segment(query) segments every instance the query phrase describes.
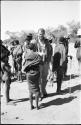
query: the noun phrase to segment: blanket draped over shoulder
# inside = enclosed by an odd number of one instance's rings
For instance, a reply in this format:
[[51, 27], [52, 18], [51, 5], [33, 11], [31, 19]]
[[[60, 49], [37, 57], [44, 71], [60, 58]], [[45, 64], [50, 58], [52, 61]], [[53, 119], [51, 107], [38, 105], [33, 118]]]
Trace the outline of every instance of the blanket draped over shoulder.
[[31, 52], [30, 49], [28, 52], [28, 49], [26, 54], [25, 52], [25, 58], [24, 56], [25, 60], [23, 64], [23, 69], [25, 72], [29, 71], [30, 68], [35, 66], [39, 65], [41, 61], [41, 57], [35, 52]]
[[33, 52], [32, 53], [29, 49], [29, 53], [27, 49], [27, 54], [25, 54], [25, 61], [23, 65], [23, 69], [26, 73], [27, 77], [26, 76], [27, 80], [30, 94], [31, 93], [35, 93], [40, 91], [39, 84], [39, 80], [40, 74], [39, 65], [41, 61], [41, 58], [37, 53]]

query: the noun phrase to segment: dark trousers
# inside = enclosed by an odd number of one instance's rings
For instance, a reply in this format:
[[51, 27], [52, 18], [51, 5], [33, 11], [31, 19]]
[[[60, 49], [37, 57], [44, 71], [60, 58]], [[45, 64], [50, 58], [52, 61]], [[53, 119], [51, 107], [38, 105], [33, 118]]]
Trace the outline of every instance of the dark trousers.
[[66, 75], [68, 66], [67, 67], [68, 62], [67, 57], [63, 64], [63, 75], [65, 76]]
[[58, 93], [61, 89], [61, 87], [63, 76], [63, 68], [61, 66], [57, 69], [56, 73], [57, 71], [57, 91]]
[[46, 63], [40, 66], [40, 86], [41, 96], [45, 96], [43, 95], [47, 94], [46, 89], [47, 81], [48, 71], [49, 67], [49, 63]]
[[22, 61], [19, 63], [17, 63], [18, 70], [18, 74], [17, 77], [19, 81], [22, 80], [22, 70], [21, 72], [22, 68]]
[[15, 72], [14, 72], [17, 77], [18, 69], [18, 68], [16, 60], [14, 58], [13, 62], [13, 66], [15, 70]]

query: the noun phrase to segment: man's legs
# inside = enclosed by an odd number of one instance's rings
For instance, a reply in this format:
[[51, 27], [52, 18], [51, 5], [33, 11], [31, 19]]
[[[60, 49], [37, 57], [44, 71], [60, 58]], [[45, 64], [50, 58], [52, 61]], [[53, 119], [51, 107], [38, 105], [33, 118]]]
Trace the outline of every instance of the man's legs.
[[18, 73], [18, 68], [16, 60], [14, 60], [14, 64], [15, 74], [16, 78]]
[[62, 67], [59, 67], [57, 71], [57, 93], [61, 91], [61, 87], [63, 76], [63, 71]]
[[41, 94], [42, 96], [46, 96], [47, 94], [46, 90], [47, 78], [49, 65], [50, 64], [46, 63], [42, 66], [42, 68], [41, 81]]
[[22, 73], [20, 64], [18, 64], [18, 81], [22, 81]]
[[64, 69], [64, 74], [63, 74], [65, 78], [67, 71], [67, 62], [65, 60], [64, 64], [64, 68], [63, 71]]
[[23, 81], [22, 78], [22, 59], [21, 59], [17, 62], [18, 72], [18, 81]]

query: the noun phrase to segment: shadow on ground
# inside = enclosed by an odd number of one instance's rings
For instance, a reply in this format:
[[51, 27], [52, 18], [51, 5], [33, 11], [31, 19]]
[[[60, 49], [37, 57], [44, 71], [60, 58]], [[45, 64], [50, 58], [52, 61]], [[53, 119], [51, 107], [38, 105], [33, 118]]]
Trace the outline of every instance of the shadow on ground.
[[[61, 94], [65, 94], [69, 93], [69, 90], [71, 89], [71, 93], [72, 93], [78, 90], [81, 90], [81, 84], [78, 85], [71, 87], [72, 88], [69, 87], [65, 89], [61, 91], [63, 91], [63, 92], [59, 94], [63, 95]], [[52, 93], [48, 94], [48, 97], [54, 96], [58, 94], [56, 93]]]
[[[47, 103], [42, 103], [42, 104], [43, 107], [47, 107], [51, 105], [61, 105], [65, 103], [68, 103], [74, 99], [78, 97], [74, 96], [76, 97], [72, 96], [71, 97], [65, 98], [58, 98], [54, 100]], [[72, 87], [71, 88], [71, 93], [72, 93], [78, 90], [81, 90], [81, 85], [80, 84]], [[26, 102], [24, 101], [29, 101], [29, 98], [24, 98], [20, 99], [12, 100], [15, 102], [13, 103]], [[62, 93], [59, 94], [62, 95], [69, 93], [69, 88], [65, 89], [64, 89]], [[50, 97], [58, 95], [57, 93], [50, 93], [50, 95], [49, 93], [47, 97]], [[35, 99], [34, 96], [33, 99]]]
[[67, 81], [71, 79], [75, 79], [75, 78], [80, 76], [72, 74], [71, 75], [67, 75], [67, 76], [63, 78], [63, 81]]
[[[71, 102], [73, 99], [77, 98], [77, 96], [70, 96], [72, 97], [64, 98], [58, 98], [54, 100], [50, 101], [46, 103], [42, 103], [41, 107], [43, 108], [53, 105], [60, 105]], [[81, 84], [71, 87], [71, 93], [72, 93], [78, 90], [81, 90]], [[12, 100], [14, 101], [14, 103], [24, 102], [29, 100], [29, 98], [23, 98], [21, 99]], [[65, 89], [64, 89], [62, 93], [59, 94], [62, 95], [69, 93], [70, 88], [69, 87]], [[50, 93], [50, 95], [49, 93], [47, 97], [50, 97], [58, 95], [57, 93]], [[74, 78], [79, 76], [75, 75], [72, 75], [71, 77], [74, 79]], [[69, 80], [70, 78], [70, 76], [68, 76], [66, 80]], [[24, 80], [26, 77], [27, 76], [24, 76]]]
[[[76, 79], [74, 78], [79, 77], [79, 75], [72, 74], [70, 75], [66, 75], [63, 79], [63, 81], [68, 81], [72, 79]], [[51, 79], [50, 83], [51, 81], [53, 84], [58, 82], [55, 80], [57, 79]]]
[[29, 98], [23, 98], [21, 99], [11, 100], [15, 103], [24, 102], [29, 100]]
[[74, 96], [66, 98], [58, 98], [54, 100], [50, 101], [46, 103], [42, 103], [40, 107], [40, 108], [44, 108], [52, 105], [63, 105], [63, 104], [71, 102], [73, 99], [78, 98], [76, 96], [72, 97]]

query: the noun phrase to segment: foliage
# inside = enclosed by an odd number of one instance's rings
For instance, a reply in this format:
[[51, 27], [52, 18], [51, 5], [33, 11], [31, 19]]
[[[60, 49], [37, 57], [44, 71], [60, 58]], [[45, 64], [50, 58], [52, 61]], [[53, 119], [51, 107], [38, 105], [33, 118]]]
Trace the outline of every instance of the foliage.
[[21, 32], [14, 32], [6, 31], [6, 34], [9, 35], [10, 38], [5, 40], [4, 41], [5, 44], [11, 44], [14, 39], [20, 40], [19, 41], [22, 46], [23, 45], [28, 33], [32, 33], [34, 39], [35, 36], [36, 38], [36, 33], [33, 31], [26, 31], [22, 30]]
[[[75, 38], [77, 33], [78, 29], [81, 27], [80, 22], [75, 22], [74, 20], [72, 21], [67, 23], [68, 27], [69, 28], [64, 27], [66, 26], [60, 25], [56, 28], [52, 27], [49, 27], [45, 29], [46, 33], [46, 37], [53, 40], [54, 41], [56, 40], [54, 39], [61, 37], [59, 36], [63, 36], [68, 37], [69, 34], [70, 38]], [[4, 32], [11, 38], [4, 40], [5, 45], [6, 44], [11, 44], [12, 42], [12, 40], [17, 39], [18, 39], [21, 45], [23, 45], [28, 33], [32, 33], [34, 39], [35, 38], [37, 37], [37, 33], [32, 30], [33, 31], [26, 31], [22, 30], [21, 32], [12, 32], [8, 31]]]
[[78, 34], [77, 33], [78, 29], [81, 28], [80, 22], [75, 22], [74, 20], [72, 21], [67, 23], [67, 24], [69, 27], [69, 32], [73, 38], [74, 37]]

